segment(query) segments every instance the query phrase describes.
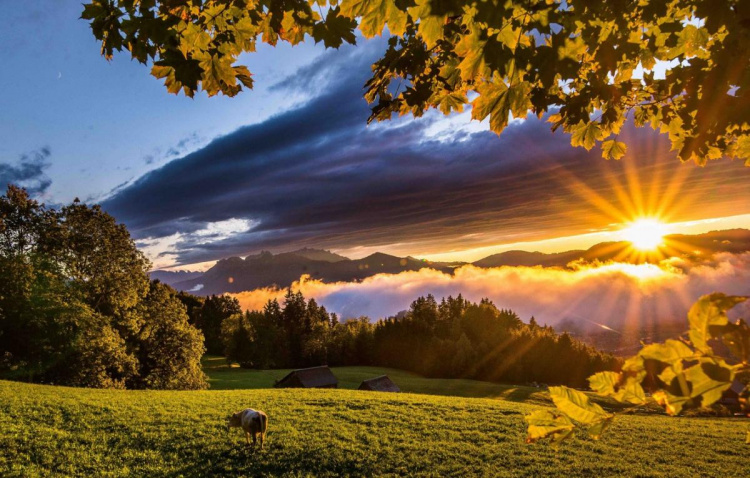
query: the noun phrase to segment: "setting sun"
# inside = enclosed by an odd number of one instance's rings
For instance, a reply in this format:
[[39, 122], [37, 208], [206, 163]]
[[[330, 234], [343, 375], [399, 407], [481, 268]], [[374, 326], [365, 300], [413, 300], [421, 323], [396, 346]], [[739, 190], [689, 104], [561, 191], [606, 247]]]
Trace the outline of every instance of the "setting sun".
[[667, 231], [667, 226], [655, 219], [647, 218], [634, 221], [627, 227], [621, 231], [623, 239], [629, 241], [636, 249], [643, 250], [653, 250], [663, 243], [663, 238]]

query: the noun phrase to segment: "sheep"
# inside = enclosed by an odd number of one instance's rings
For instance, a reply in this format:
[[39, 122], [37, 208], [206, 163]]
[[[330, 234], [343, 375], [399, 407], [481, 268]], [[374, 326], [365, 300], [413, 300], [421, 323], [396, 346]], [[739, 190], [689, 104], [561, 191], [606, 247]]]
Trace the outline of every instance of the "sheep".
[[250, 444], [250, 437], [252, 434], [253, 443], [253, 447], [257, 445], [256, 438], [259, 435], [261, 451], [264, 447], [264, 442], [268, 424], [268, 416], [262, 411], [256, 410], [249, 408], [244, 410], [234, 413], [228, 418], [227, 427], [228, 433], [231, 428], [237, 428], [241, 427], [243, 429], [248, 447]]

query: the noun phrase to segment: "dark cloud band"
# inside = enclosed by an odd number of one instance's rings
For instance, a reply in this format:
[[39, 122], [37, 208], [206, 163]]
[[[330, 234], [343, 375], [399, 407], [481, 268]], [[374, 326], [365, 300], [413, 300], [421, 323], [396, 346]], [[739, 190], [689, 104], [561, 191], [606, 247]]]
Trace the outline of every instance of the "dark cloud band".
[[625, 184], [629, 166], [634, 166], [655, 196], [663, 196], [678, 177], [689, 200], [675, 201], [682, 218], [746, 213], [750, 197], [746, 187], [750, 169], [724, 160], [703, 169], [678, 162], [664, 138], [649, 130], [626, 129], [630, 152], [624, 161], [602, 161], [600, 153], [571, 147], [566, 134], [550, 132], [549, 125], [535, 118], [513, 124], [499, 137], [489, 132], [445, 134], [438, 139], [428, 133], [444, 119], [433, 113], [417, 120], [407, 119], [367, 126], [368, 106], [362, 98], [362, 87], [370, 72], [369, 65], [383, 46], [377, 44], [327, 53], [325, 57], [275, 88], [305, 93], [312, 98], [299, 107], [255, 125], [244, 127], [144, 176], [105, 201], [104, 207], [129, 226], [138, 239], [193, 232], [212, 222], [238, 218], [251, 220], [257, 226], [219, 242], [201, 243], [184, 238], [177, 261], [184, 264], [250, 253], [261, 249], [284, 250], [303, 246], [337, 248], [360, 246], [383, 247], [393, 243], [415, 242], [440, 250], [483, 246], [501, 241], [534, 240], [555, 235], [576, 234], [594, 227], [603, 227], [614, 220], [583, 195], [582, 186], [614, 205], [621, 201], [614, 183]]

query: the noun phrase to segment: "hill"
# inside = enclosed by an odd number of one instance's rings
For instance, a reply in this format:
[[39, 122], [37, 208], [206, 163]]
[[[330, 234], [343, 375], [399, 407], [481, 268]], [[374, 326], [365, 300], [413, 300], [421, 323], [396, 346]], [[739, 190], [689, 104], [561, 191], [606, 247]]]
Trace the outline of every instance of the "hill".
[[477, 267], [525, 266], [564, 267], [572, 261], [581, 260], [588, 262], [599, 261], [603, 262], [616, 260], [622, 262], [640, 263], [645, 262], [656, 262], [667, 257], [676, 256], [692, 259], [706, 260], [718, 253], [741, 253], [750, 251], [750, 231], [743, 229], [715, 231], [697, 235], [685, 235], [677, 234], [665, 236], [663, 247], [652, 253], [632, 254], [631, 243], [624, 241], [599, 243], [586, 250], [575, 250], [558, 253], [529, 252], [516, 250], [503, 252], [486, 257], [473, 263]]
[[274, 254], [267, 251], [244, 258], [236, 257], [221, 260], [209, 270], [199, 277], [176, 283], [175, 288], [188, 291], [194, 290], [203, 295], [237, 292], [272, 286], [287, 287], [304, 275], [327, 282], [347, 281], [357, 281], [379, 273], [395, 273], [417, 270], [429, 267], [449, 273], [452, 269], [451, 264], [429, 262], [408, 257], [403, 258], [381, 253], [375, 253], [362, 259], [350, 260], [326, 251], [304, 249], [300, 251]]
[[[352, 260], [329, 251], [306, 248], [295, 251], [276, 254], [266, 251], [245, 257], [232, 257], [218, 261], [213, 267], [204, 273], [157, 271], [151, 272], [151, 277], [156, 278], [180, 290], [189, 291], [204, 295], [238, 292], [273, 286], [287, 287], [304, 275], [326, 282], [348, 282], [359, 281], [379, 273], [396, 274], [402, 272], [431, 268], [449, 274], [466, 263], [454, 262], [433, 262], [409, 257], [400, 257], [382, 253], [376, 253], [361, 259]], [[483, 268], [507, 266], [519, 266], [566, 267], [569, 263], [579, 260], [587, 261], [656, 262], [668, 256], [679, 256], [689, 260], [709, 261], [716, 253], [741, 253], [750, 251], [750, 231], [743, 229], [735, 229], [695, 235], [671, 235], [665, 237], [665, 244], [660, 251], [649, 254], [633, 254], [629, 242], [609, 242], [597, 244], [586, 250], [574, 250], [555, 253], [532, 252], [515, 250], [492, 255], [476, 261], [472, 265]]]
[[176, 271], [156, 270], [149, 273], [150, 278], [158, 280], [168, 285], [173, 286], [177, 283], [200, 277], [203, 273], [199, 272], [183, 270]]
[[[448, 476], [743, 476], [750, 467], [750, 458], [743, 444], [748, 422], [744, 420], [672, 418], [660, 416], [625, 416], [618, 419], [602, 440], [571, 443], [558, 452], [545, 445], [526, 445], [524, 415], [539, 406], [508, 401], [340, 390], [249, 390], [188, 392], [96, 390], [37, 385], [0, 381], [0, 475], [7, 477], [24, 476], [348, 476], [397, 475]], [[266, 411], [270, 417], [267, 450], [255, 453], [246, 449], [237, 429], [228, 434], [225, 425], [228, 413], [250, 406]]]

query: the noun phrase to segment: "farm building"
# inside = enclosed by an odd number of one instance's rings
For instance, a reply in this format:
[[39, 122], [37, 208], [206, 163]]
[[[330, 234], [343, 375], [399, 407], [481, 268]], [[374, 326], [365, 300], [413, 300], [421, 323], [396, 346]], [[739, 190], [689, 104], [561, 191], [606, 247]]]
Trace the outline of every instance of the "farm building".
[[338, 380], [327, 365], [309, 368], [294, 370], [275, 383], [275, 388], [337, 388], [338, 384]]
[[372, 379], [366, 380], [362, 382], [358, 389], [361, 390], [377, 391], [390, 392], [401, 392], [400, 388], [386, 375], [383, 375]]

